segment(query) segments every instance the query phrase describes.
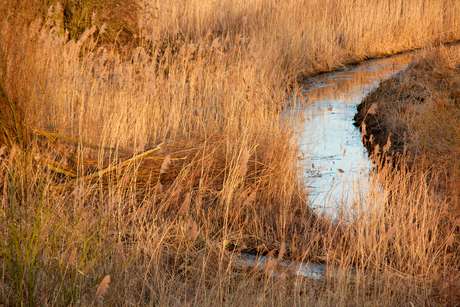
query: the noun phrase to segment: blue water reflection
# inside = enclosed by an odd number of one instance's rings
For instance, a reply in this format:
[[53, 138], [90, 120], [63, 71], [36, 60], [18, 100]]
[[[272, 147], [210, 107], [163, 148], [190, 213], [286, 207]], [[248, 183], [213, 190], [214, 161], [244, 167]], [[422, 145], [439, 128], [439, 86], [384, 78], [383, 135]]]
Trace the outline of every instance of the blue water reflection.
[[[304, 109], [302, 114], [305, 119], [302, 134], [302, 150], [306, 163], [305, 177], [312, 194], [312, 206], [322, 212], [331, 212], [332, 207], [348, 203], [356, 187], [357, 180], [363, 180], [371, 167], [371, 163], [361, 142], [361, 135], [359, 131], [353, 124], [353, 118], [356, 112], [356, 107], [366, 94], [383, 80], [404, 69], [412, 58], [414, 54], [406, 54], [387, 58], [368, 61], [347, 70], [325, 74], [306, 80], [302, 92], [309, 102], [311, 107]], [[297, 101], [297, 113], [301, 110], [301, 103]]]

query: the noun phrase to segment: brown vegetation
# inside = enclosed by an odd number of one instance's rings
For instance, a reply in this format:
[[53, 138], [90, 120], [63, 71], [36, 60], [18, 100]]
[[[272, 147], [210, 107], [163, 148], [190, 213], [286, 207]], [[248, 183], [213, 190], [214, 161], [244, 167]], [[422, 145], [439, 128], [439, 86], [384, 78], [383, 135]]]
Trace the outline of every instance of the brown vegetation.
[[[433, 282], [432, 291], [440, 291], [438, 295], [431, 297], [430, 303], [438, 302], [439, 296], [447, 300], [442, 303], [451, 306], [458, 304], [458, 283], [453, 281], [459, 277], [459, 227], [460, 222], [459, 165], [459, 123], [460, 109], [458, 91], [460, 87], [460, 56], [459, 47], [454, 45], [449, 47], [428, 48], [418, 53], [406, 70], [381, 83], [379, 87], [369, 94], [358, 107], [358, 113], [355, 117], [356, 123], [361, 129], [364, 143], [377, 165], [376, 170], [388, 196], [384, 204], [387, 214], [392, 215], [394, 211], [397, 219], [401, 219], [403, 213], [408, 215], [402, 218], [404, 226], [417, 225], [417, 236], [412, 240], [422, 240], [425, 250], [417, 255], [429, 255], [433, 258], [418, 268], [422, 271], [431, 266], [442, 266], [444, 271], [440, 280], [436, 281], [437, 270], [427, 274]], [[402, 207], [411, 207], [418, 213], [407, 213]], [[407, 261], [414, 270], [413, 259]], [[411, 231], [407, 230], [405, 237], [411, 237]], [[439, 249], [443, 245], [444, 252], [429, 249]], [[418, 265], [425, 262], [421, 259], [417, 259]], [[395, 247], [393, 243], [387, 252], [391, 251]], [[435, 264], [438, 260], [444, 264]], [[406, 246], [414, 246], [408, 242]], [[403, 225], [398, 223], [398, 228]]]
[[[332, 221], [316, 216], [308, 206], [308, 194], [302, 183], [297, 132], [299, 119], [282, 117], [287, 98], [299, 96], [296, 83], [301, 77], [339, 68], [348, 63], [460, 39], [459, 20], [460, 4], [454, 1], [333, 1], [192, 1], [61, 1], [0, 1], [0, 239], [0, 305], [184, 305], [340, 305], [387, 304], [391, 301], [421, 304], [430, 298], [442, 304], [458, 300], [455, 293], [458, 263], [455, 250], [458, 241], [440, 204], [434, 204], [425, 181], [409, 180], [410, 174], [401, 174], [399, 181], [384, 181], [401, 201], [400, 211], [382, 212], [377, 188], [357, 191], [356, 203], [341, 220]], [[232, 262], [243, 249], [296, 260], [319, 261], [345, 269], [358, 268], [356, 275], [338, 274], [316, 281], [286, 272], [276, 277], [267, 270], [233, 267]]]
[[437, 186], [458, 211], [460, 196], [458, 187], [460, 172], [460, 135], [459, 131], [460, 101], [460, 54], [458, 46], [429, 49], [419, 52], [406, 70], [385, 81], [364, 100], [358, 107], [358, 112], [355, 117], [356, 125], [360, 126], [365, 133], [364, 138], [366, 146], [371, 154], [379, 155], [383, 154], [394, 161], [402, 159], [412, 168], [421, 167], [436, 175]]

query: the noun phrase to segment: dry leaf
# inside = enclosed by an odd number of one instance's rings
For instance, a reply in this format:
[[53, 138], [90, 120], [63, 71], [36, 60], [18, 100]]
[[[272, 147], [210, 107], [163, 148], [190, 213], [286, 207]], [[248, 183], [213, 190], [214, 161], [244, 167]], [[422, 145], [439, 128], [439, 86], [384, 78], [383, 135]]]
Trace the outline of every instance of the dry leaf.
[[102, 295], [108, 290], [110, 281], [110, 275], [106, 275], [101, 282], [101, 283], [98, 288], [96, 293], [96, 297]]
[[68, 264], [70, 265], [73, 265], [75, 263], [78, 249], [79, 248], [75, 247], [72, 252], [68, 260]]
[[365, 240], [365, 244], [368, 248], [369, 247], [372, 245], [373, 241], [373, 237], [371, 236], [370, 236]]
[[171, 162], [170, 155], [167, 155], [164, 160], [161, 167], [160, 173], [165, 173], [165, 172], [169, 166]]
[[197, 238], [197, 237], [199, 233], [196, 222], [194, 221], [191, 228], [190, 233], [191, 238], [193, 239]]
[[329, 106], [331, 107], [327, 108], [328, 111], [332, 111], [333, 110], [333, 106]]
[[358, 207], [358, 202], [355, 201], [350, 208], [350, 210], [356, 210]]
[[247, 225], [249, 221], [249, 215], [246, 215], [246, 217], [244, 221], [243, 222], [244, 225]]
[[105, 23], [104, 22], [99, 31], [99, 35], [101, 35], [105, 33], [107, 28], [107, 24]]
[[248, 248], [246, 244], [244, 243], [238, 247], [237, 252], [239, 252], [239, 253]]
[[146, 206], [141, 206], [141, 208], [140, 206], [136, 212], [136, 214], [137, 218], [141, 219], [144, 215], [146, 210]]
[[316, 244], [320, 239], [321, 237], [320, 233], [318, 233], [313, 240]]
[[220, 41], [220, 37], [217, 38], [212, 42], [211, 47], [213, 49], [218, 49], [221, 45]]
[[74, 185], [74, 189], [72, 193], [70, 195], [75, 197], [78, 198], [83, 196], [84, 195], [84, 191], [83, 191], [84, 189], [79, 185]]
[[384, 183], [386, 180], [386, 175], [388, 171], [387, 167], [386, 166], [378, 172], [377, 181], [377, 183]]
[[435, 218], [433, 218], [433, 220], [432, 218], [428, 224], [427, 222], [427, 229], [432, 230], [437, 226], [438, 222], [439, 221]]
[[447, 254], [444, 258], [444, 262], [449, 262], [451, 259], [455, 254], [454, 253], [451, 253]]
[[179, 214], [184, 215], [185, 215], [188, 210], [190, 204], [191, 198], [191, 196], [189, 192], [188, 192], [184, 201], [181, 206], [180, 211], [179, 209]]
[[187, 228], [189, 232], [190, 237], [193, 239], [197, 238], [197, 237], [199, 234], [198, 228], [196, 222], [189, 218], [187, 225]]
[[340, 173], [344, 173], [344, 170], [339, 168], [338, 169], [338, 170]]

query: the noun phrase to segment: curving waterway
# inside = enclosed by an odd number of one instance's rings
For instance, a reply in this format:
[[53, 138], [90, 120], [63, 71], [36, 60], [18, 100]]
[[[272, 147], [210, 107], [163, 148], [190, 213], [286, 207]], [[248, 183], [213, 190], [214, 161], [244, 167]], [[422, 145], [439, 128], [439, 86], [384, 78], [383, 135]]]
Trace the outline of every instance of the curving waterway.
[[[317, 210], [319, 214], [331, 214], [336, 218], [339, 214], [336, 208], [348, 207], [358, 184], [362, 190], [362, 182], [367, 182], [369, 171], [372, 165], [361, 141], [361, 135], [359, 131], [353, 124], [353, 118], [357, 110], [357, 106], [367, 93], [378, 86], [380, 82], [405, 68], [413, 57], [413, 53], [408, 53], [387, 58], [367, 61], [355, 66], [336, 72], [319, 75], [305, 81], [302, 91], [309, 104], [309, 108], [304, 108], [301, 101], [293, 101], [286, 115], [301, 112], [305, 123], [301, 130], [302, 144], [301, 150], [306, 164], [305, 173], [305, 179], [311, 192], [311, 206]], [[331, 268], [321, 264], [284, 261], [277, 261], [275, 267], [285, 270], [290, 269], [294, 274], [311, 278], [322, 278]], [[267, 267], [267, 263], [274, 260], [264, 256], [257, 256], [243, 253], [236, 261], [237, 266], [249, 266], [262, 269]]]
[[[361, 135], [359, 131], [353, 124], [353, 118], [356, 113], [356, 108], [367, 93], [378, 86], [380, 82], [405, 68], [413, 57], [412, 53], [381, 59], [371, 60], [338, 72], [323, 74], [304, 81], [303, 94], [311, 104], [307, 109], [294, 108], [295, 112], [303, 112], [305, 123], [302, 133], [302, 151], [306, 160], [305, 176], [308, 186], [311, 191], [311, 205], [320, 213], [328, 212], [335, 215], [334, 208], [349, 204], [357, 185], [357, 181], [364, 182], [372, 164], [361, 141]], [[300, 106], [300, 102], [292, 105]]]

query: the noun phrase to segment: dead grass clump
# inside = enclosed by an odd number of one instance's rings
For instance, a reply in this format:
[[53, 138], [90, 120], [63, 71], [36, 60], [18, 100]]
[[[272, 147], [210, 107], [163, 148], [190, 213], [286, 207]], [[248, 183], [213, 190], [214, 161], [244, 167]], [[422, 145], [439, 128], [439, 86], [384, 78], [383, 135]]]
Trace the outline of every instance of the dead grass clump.
[[[354, 205], [339, 218], [345, 221], [338, 227], [329, 229], [326, 242], [330, 244], [326, 254], [328, 263], [336, 263], [343, 270], [354, 268], [356, 273], [355, 279], [348, 281], [340, 278], [340, 273], [327, 282], [333, 284], [334, 293], [350, 294], [356, 302], [366, 302], [371, 301], [376, 305], [385, 305], [388, 301], [403, 302], [407, 301], [417, 305], [422, 305], [426, 302], [435, 305], [457, 302], [457, 296], [453, 294], [452, 276], [458, 276], [458, 260], [459, 254], [458, 225], [459, 217], [452, 214], [452, 205], [444, 196], [436, 192], [437, 181], [442, 177], [442, 173], [437, 174], [424, 165], [401, 166], [393, 168], [387, 164], [378, 166], [379, 172], [375, 179], [375, 185], [368, 186], [365, 197], [356, 197]], [[327, 296], [323, 299], [339, 304], [343, 304], [339, 296]]]
[[[363, 101], [355, 118], [368, 133], [364, 136], [365, 144], [373, 154], [374, 159], [377, 163], [378, 180], [383, 186], [387, 197], [383, 206], [381, 220], [372, 222], [377, 228], [364, 228], [357, 233], [374, 233], [359, 249], [364, 260], [379, 272], [393, 270], [405, 276], [414, 283], [413, 276], [429, 276], [421, 283], [429, 283], [430, 292], [425, 295], [431, 302], [455, 304], [459, 301], [453, 291], [452, 276], [458, 276], [459, 241], [458, 236], [459, 215], [458, 172], [458, 125], [459, 109], [455, 99], [458, 85], [458, 47], [443, 48], [424, 51], [408, 66], [407, 70], [384, 82]], [[391, 148], [385, 153], [383, 149], [389, 138], [391, 142]], [[376, 112], [368, 112], [373, 107]]]
[[[389, 140], [391, 144], [386, 156], [405, 155], [409, 165], [417, 163], [432, 169], [438, 174], [443, 173], [443, 177], [436, 175], [440, 189], [452, 198], [453, 203], [458, 203], [458, 189], [454, 188], [458, 182], [458, 161], [459, 149], [458, 116], [460, 111], [456, 98], [457, 93], [460, 82], [458, 66], [459, 60], [457, 47], [440, 48], [422, 52], [408, 67], [407, 70], [384, 82], [360, 104], [355, 118], [357, 126], [365, 124], [366, 134], [364, 138], [366, 146], [372, 154], [378, 148], [378, 154], [382, 154], [385, 145]], [[369, 111], [372, 105], [376, 106], [376, 111], [372, 115]]]
[[138, 43], [139, 36], [138, 23], [137, 25], [139, 4], [135, 1], [123, 0], [115, 2], [111, 1], [72, 1], [63, 0], [59, 1], [47, 1], [48, 6], [52, 4], [59, 9], [61, 15], [54, 18], [62, 18], [62, 28], [69, 31], [69, 37], [76, 40], [80, 38], [87, 29], [95, 26], [98, 30], [105, 29], [104, 33], [99, 42], [99, 46], [110, 45], [118, 49], [125, 49], [134, 48]]
[[[273, 245], [285, 238], [289, 239], [291, 256], [298, 256], [301, 251], [297, 245], [305, 246], [308, 242], [300, 237], [307, 233], [315, 222], [315, 216], [301, 198], [289, 200], [294, 214], [290, 214], [280, 221], [277, 217], [285, 204], [285, 195], [281, 189], [271, 194], [265, 194], [261, 192], [276, 186], [269, 179], [282, 175], [276, 166], [272, 169], [265, 166], [279, 163], [278, 155], [285, 155], [282, 150], [278, 153], [274, 151], [273, 161], [256, 160], [260, 150], [267, 150], [262, 147], [251, 150], [252, 155], [246, 148], [242, 149], [238, 160], [230, 164], [224, 159], [226, 143], [218, 135], [210, 135], [204, 140], [177, 138], [166, 141], [144, 152], [128, 156], [129, 152], [125, 150], [125, 157], [119, 156], [107, 161], [91, 158], [91, 151], [87, 151], [88, 158], [80, 152], [79, 148], [96, 148], [99, 155], [101, 151], [113, 152], [114, 148], [103, 148], [58, 134], [35, 130], [44, 137], [42, 146], [54, 148], [55, 153], [54, 157], [38, 156], [38, 160], [54, 172], [55, 184], [53, 190], [60, 192], [68, 191], [78, 195], [84, 187], [96, 186], [99, 188], [88, 190], [84, 197], [89, 201], [83, 205], [95, 210], [94, 198], [99, 199], [111, 198], [110, 192], [114, 185], [120, 195], [129, 194], [136, 190], [133, 200], [122, 204], [119, 199], [110, 206], [118, 207], [117, 219], [124, 222], [124, 228], [131, 236], [145, 238], [142, 230], [146, 224], [158, 220], [171, 223], [186, 219], [188, 231], [196, 238], [201, 233], [204, 237], [227, 236], [238, 249], [266, 253], [273, 249]], [[313, 251], [307, 257], [316, 257]], [[120, 148], [119, 153], [124, 154]]]
[[21, 146], [26, 146], [29, 140], [30, 135], [28, 129], [23, 120], [24, 116], [23, 111], [18, 101], [11, 100], [8, 95], [1, 79], [2, 73], [0, 70], [0, 106], [3, 110], [0, 114], [0, 145], [7, 145], [11, 147], [17, 144]]

